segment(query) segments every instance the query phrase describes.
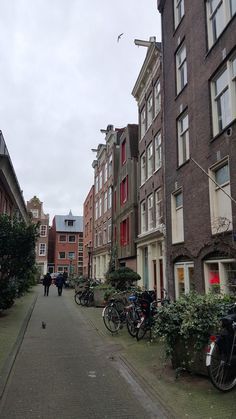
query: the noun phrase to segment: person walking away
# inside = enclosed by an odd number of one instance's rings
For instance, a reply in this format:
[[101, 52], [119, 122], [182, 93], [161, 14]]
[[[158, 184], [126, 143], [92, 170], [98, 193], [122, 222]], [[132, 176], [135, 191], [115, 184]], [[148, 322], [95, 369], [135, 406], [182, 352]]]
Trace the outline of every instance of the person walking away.
[[63, 284], [64, 286], [65, 280], [62, 273], [61, 273], [57, 276], [56, 280], [56, 284], [58, 291], [58, 296], [61, 296], [62, 294]]
[[44, 291], [44, 296], [48, 296], [49, 294], [49, 289], [52, 282], [52, 279], [50, 273], [48, 272], [44, 277], [43, 281]]

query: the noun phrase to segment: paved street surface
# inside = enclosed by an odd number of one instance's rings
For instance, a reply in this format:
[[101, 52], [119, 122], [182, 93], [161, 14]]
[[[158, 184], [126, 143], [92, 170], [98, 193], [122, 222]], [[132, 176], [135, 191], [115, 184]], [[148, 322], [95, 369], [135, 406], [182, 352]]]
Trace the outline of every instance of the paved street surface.
[[[48, 297], [44, 297], [41, 288], [21, 346], [8, 381], [0, 406], [0, 419], [33, 419], [37, 418], [50, 419], [69, 419], [104, 418], [111, 419], [116, 418], [123, 419], [166, 418], [162, 410], [143, 390], [135, 379], [123, 365], [112, 355], [116, 350], [119, 343], [105, 343], [92, 325], [74, 303], [71, 293], [64, 290], [63, 295], [59, 298], [56, 287], [52, 286]], [[46, 329], [42, 328], [42, 322], [46, 322]]]

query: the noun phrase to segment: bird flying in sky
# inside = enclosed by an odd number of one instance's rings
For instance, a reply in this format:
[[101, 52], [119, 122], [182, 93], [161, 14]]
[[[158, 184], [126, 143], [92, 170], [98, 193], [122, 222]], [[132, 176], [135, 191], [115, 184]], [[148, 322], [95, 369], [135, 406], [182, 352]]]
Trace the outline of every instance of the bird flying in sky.
[[119, 42], [122, 36], [123, 34], [124, 36], [124, 33], [120, 33], [122, 34], [119, 34], [117, 38], [117, 42]]

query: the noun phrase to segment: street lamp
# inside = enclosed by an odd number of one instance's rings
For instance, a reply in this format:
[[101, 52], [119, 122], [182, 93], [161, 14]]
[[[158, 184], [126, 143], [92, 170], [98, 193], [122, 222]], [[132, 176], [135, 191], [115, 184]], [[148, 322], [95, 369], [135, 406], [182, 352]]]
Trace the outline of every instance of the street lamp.
[[72, 276], [72, 258], [73, 260], [72, 256], [70, 256], [69, 261], [69, 273], [70, 279]]
[[90, 274], [92, 274], [91, 269], [91, 262], [92, 248], [91, 244], [89, 244], [87, 245], [88, 257], [88, 279], [90, 279]]

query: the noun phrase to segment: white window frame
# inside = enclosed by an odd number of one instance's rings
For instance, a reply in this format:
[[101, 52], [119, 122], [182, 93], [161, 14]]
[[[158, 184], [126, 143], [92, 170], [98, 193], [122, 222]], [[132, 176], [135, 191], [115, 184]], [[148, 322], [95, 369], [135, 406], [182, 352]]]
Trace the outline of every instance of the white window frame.
[[[232, 230], [232, 203], [230, 198], [209, 178], [210, 211], [211, 225], [212, 234], [218, 234], [223, 232]], [[217, 182], [221, 188], [227, 192], [231, 197], [230, 178], [230, 171], [228, 159], [224, 159], [209, 169], [209, 176]], [[219, 183], [219, 179], [217, 177], [217, 172], [227, 166], [228, 177], [225, 182]]]
[[113, 163], [112, 154], [111, 154], [108, 159], [108, 176], [109, 178], [112, 174], [113, 170], [112, 171], [113, 167]]
[[111, 209], [112, 207], [112, 188], [113, 187], [109, 186], [108, 191], [108, 209]]
[[47, 235], [47, 225], [41, 225], [40, 228], [40, 237], [46, 237]]
[[178, 134], [178, 163], [179, 167], [181, 165], [188, 160], [189, 160], [190, 155], [189, 148], [189, 121], [188, 114], [186, 111], [184, 114], [180, 116], [177, 122]]
[[145, 233], [146, 231], [146, 204], [145, 200], [140, 203], [140, 230], [141, 234]]
[[236, 8], [233, 11], [232, 6], [233, 4], [231, 0], [218, 0], [218, 2], [214, 1], [215, 5], [214, 10], [211, 6], [212, 4], [212, 0], [207, 0], [206, 3], [207, 25], [208, 37], [208, 48], [210, 49], [218, 39], [221, 35], [224, 29], [235, 14]]
[[218, 264], [219, 280], [220, 278], [219, 288], [219, 292], [223, 294], [229, 294], [229, 288], [227, 282], [227, 275], [225, 269], [225, 265], [231, 263], [236, 263], [236, 259], [214, 259], [216, 260], [210, 259], [212, 260], [206, 260], [204, 263], [204, 271], [205, 289], [206, 293], [210, 292], [211, 290], [211, 285], [209, 282], [209, 268], [211, 264]]
[[[236, 55], [233, 55], [220, 70], [214, 78], [211, 83], [212, 112], [213, 122], [213, 135], [216, 135], [226, 128], [236, 117]], [[223, 84], [220, 82], [223, 81]]]
[[104, 213], [106, 213], [108, 208], [108, 193], [107, 189], [104, 193]]
[[98, 191], [99, 185], [98, 187], [99, 181], [99, 179], [97, 175], [95, 177], [95, 193], [99, 192]]
[[145, 183], [146, 179], [146, 152], [144, 151], [141, 156], [140, 159], [140, 180], [141, 186]]
[[100, 218], [102, 215], [102, 198], [100, 195], [99, 202], [99, 207], [98, 212]]
[[183, 43], [178, 49], [176, 53], [176, 79], [177, 87], [176, 85], [177, 94], [179, 94], [187, 84], [187, 60], [186, 45]]
[[95, 203], [95, 220], [97, 220], [99, 216], [99, 212], [97, 211], [99, 211], [98, 207], [99, 209], [98, 204], [98, 199]]
[[[72, 234], [73, 235], [68, 235], [68, 243], [76, 243], [76, 235]], [[70, 240], [71, 237], [74, 237], [74, 240]]]
[[103, 244], [106, 244], [107, 242], [107, 223], [105, 222], [103, 226]]
[[[172, 243], [179, 243], [184, 241], [184, 226], [183, 205], [183, 193], [182, 189], [179, 189], [179, 190], [173, 193], [171, 197], [171, 201], [172, 229]], [[182, 195], [182, 196], [179, 203], [177, 200], [178, 195], [179, 196]]]
[[108, 162], [106, 162], [104, 166], [104, 185], [107, 181], [108, 177]]
[[146, 132], [146, 106], [144, 105], [140, 113], [140, 139], [142, 139]]
[[185, 13], [184, 6], [184, 0], [174, 0], [174, 14], [175, 28], [177, 28], [183, 17]]
[[[58, 254], [58, 259], [66, 259], [66, 252], [64, 251], [59, 251]], [[62, 256], [59, 254], [63, 253], [64, 255], [64, 257], [60, 257]]]
[[33, 218], [39, 218], [39, 210], [37, 209], [31, 209], [31, 211]]
[[153, 119], [153, 96], [152, 91], [148, 97], [147, 102], [147, 129], [151, 126]]
[[153, 174], [153, 144], [152, 142], [148, 145], [147, 150], [147, 179], [151, 177]]
[[161, 108], [161, 89], [160, 80], [158, 79], [155, 84], [154, 87], [154, 111], [156, 117], [159, 112], [160, 112]]
[[148, 231], [152, 230], [154, 226], [154, 222], [153, 207], [153, 194], [150, 194], [147, 198], [148, 214], [147, 213], [148, 217], [147, 223], [148, 227]]
[[109, 243], [111, 242], [112, 232], [112, 222], [111, 217], [109, 220], [108, 218], [107, 225], [107, 229], [108, 233], [107, 242]]
[[68, 259], [74, 260], [75, 258], [75, 252], [71, 251], [69, 251], [68, 254]]
[[162, 223], [162, 188], [160, 188], [155, 191], [155, 212], [156, 228], [160, 227]]
[[100, 191], [103, 185], [103, 175], [102, 170], [100, 170], [99, 175], [99, 189]]
[[46, 250], [47, 248], [46, 243], [39, 243], [39, 256], [46, 256]]
[[189, 268], [193, 268], [194, 270], [194, 264], [192, 261], [189, 261], [185, 262], [179, 262], [174, 264], [174, 268], [175, 286], [175, 295], [177, 300], [182, 294], [179, 293], [179, 285], [178, 276], [177, 271], [178, 273], [178, 268], [182, 268], [183, 270], [184, 276], [183, 280], [184, 292], [183, 294], [188, 294], [191, 290], [189, 276]]
[[154, 170], [156, 171], [160, 169], [162, 165], [162, 138], [160, 130], [156, 135], [154, 139], [155, 149], [155, 165]]

